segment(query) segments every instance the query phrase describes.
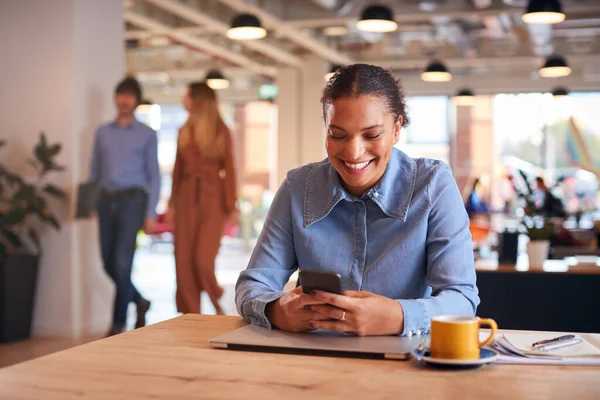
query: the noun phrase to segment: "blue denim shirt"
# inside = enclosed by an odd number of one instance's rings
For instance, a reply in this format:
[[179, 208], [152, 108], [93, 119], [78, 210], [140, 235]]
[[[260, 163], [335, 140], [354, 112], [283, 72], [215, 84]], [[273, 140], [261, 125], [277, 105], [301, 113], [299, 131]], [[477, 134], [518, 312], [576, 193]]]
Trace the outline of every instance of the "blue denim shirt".
[[160, 191], [160, 173], [157, 152], [157, 136], [154, 130], [135, 119], [131, 124], [121, 127], [115, 122], [102, 125], [97, 129], [93, 151], [89, 178], [90, 182], [98, 182], [104, 190], [117, 190], [139, 188], [147, 190], [148, 194], [146, 209], [146, 217], [155, 219], [156, 213], [155, 209], [159, 199]]
[[328, 160], [305, 166], [290, 172], [276, 195], [248, 267], [240, 276], [236, 286], [236, 302], [239, 313], [249, 322], [271, 328], [265, 313], [265, 306], [285, 294], [282, 290], [292, 273], [298, 268], [338, 272], [342, 277], [343, 290], [361, 290], [375, 293], [397, 300], [404, 310], [404, 335], [425, 333], [429, 330], [431, 317], [442, 314], [474, 315], [479, 303], [469, 222], [460, 194], [449, 167], [440, 161], [411, 158], [395, 148], [384, 175], [378, 184], [359, 198], [353, 197], [342, 187], [338, 173]]

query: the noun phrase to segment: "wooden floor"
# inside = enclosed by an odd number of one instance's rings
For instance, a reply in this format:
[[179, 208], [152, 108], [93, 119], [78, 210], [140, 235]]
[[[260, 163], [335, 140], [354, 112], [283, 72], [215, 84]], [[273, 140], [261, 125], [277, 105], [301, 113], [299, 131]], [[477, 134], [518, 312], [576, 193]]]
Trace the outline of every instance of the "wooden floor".
[[36, 338], [29, 340], [5, 344], [0, 344], [0, 368], [2, 368], [43, 356], [66, 349], [100, 339], [100, 337], [86, 337], [78, 339], [58, 338]]

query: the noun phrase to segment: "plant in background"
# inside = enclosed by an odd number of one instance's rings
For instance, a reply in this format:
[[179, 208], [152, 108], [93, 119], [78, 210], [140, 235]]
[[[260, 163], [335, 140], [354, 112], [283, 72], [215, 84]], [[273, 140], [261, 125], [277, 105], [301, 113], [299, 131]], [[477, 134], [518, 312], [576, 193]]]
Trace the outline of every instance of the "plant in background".
[[[12, 254], [38, 254], [40, 250], [38, 230], [44, 225], [51, 225], [55, 230], [60, 230], [60, 224], [57, 218], [48, 211], [48, 196], [65, 201], [66, 196], [63, 190], [47, 182], [48, 175], [52, 172], [64, 171], [64, 167], [57, 164], [55, 160], [61, 149], [61, 144], [48, 144], [45, 136], [42, 131], [38, 144], [33, 148], [33, 158], [28, 159], [28, 164], [35, 170], [35, 175], [28, 179], [12, 171], [0, 163], [0, 259]], [[6, 140], [0, 140], [0, 149], [6, 145]]]

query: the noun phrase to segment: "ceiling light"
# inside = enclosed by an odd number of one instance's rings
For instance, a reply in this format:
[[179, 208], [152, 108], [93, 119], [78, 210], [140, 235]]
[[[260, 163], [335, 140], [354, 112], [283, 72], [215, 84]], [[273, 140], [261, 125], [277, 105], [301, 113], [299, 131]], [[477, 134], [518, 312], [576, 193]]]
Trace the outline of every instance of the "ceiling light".
[[260, 21], [254, 14], [238, 14], [233, 20], [230, 27], [226, 33], [227, 37], [233, 40], [251, 40], [260, 39], [266, 36], [266, 31], [262, 26]]
[[340, 65], [334, 65], [336, 64], [332, 65], [329, 71], [329, 72], [326, 73], [324, 77], [326, 82], [328, 82], [342, 66]]
[[463, 106], [472, 105], [475, 103], [476, 98], [473, 92], [469, 89], [462, 89], [455, 95], [454, 99], [457, 105]]
[[539, 72], [541, 77], [548, 78], [564, 77], [570, 75], [572, 71], [570, 67], [568, 66], [564, 57], [560, 56], [551, 56], [546, 59], [544, 66], [540, 68]]
[[553, 97], [559, 99], [557, 98], [562, 98], [567, 96], [569, 92], [568, 91], [565, 87], [556, 87], [552, 92]]
[[560, 0], [530, 0], [525, 14], [523, 14], [522, 19], [525, 23], [532, 24], [554, 24], [559, 23], [565, 20], [565, 15], [562, 11]]
[[323, 29], [323, 34], [330, 37], [335, 36], [343, 36], [349, 33], [349, 29], [345, 26], [330, 26], [332, 27], [327, 27]]
[[362, 13], [360, 19], [357, 23], [357, 29], [368, 32], [391, 32], [397, 30], [398, 26], [394, 20], [392, 11], [389, 7], [377, 5], [365, 7]]
[[215, 90], [224, 89], [229, 87], [229, 82], [223, 75], [220, 71], [216, 70], [210, 70], [207, 74], [205, 80], [207, 85]]
[[421, 80], [429, 82], [446, 82], [452, 80], [452, 75], [445, 66], [445, 65], [438, 61], [432, 61], [427, 67], [421, 74]]

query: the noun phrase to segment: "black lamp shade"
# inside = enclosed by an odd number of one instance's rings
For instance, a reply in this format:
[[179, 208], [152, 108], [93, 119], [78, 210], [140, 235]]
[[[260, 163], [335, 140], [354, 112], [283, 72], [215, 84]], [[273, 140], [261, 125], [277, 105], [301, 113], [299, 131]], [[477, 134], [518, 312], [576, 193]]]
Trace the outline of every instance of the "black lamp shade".
[[394, 20], [392, 11], [389, 7], [380, 5], [374, 5], [366, 7], [362, 12], [360, 20], [356, 23], [359, 30], [370, 32], [389, 32], [397, 30], [397, 24]]
[[382, 20], [393, 21], [393, 16], [392, 12], [389, 7], [377, 5], [366, 7], [363, 11], [361, 15], [361, 20]]
[[458, 97], [474, 97], [474, 92], [469, 89], [460, 89], [456, 95]]
[[262, 26], [258, 17], [252, 14], [237, 14], [231, 22], [231, 25], [227, 32], [227, 37], [233, 40], [253, 40], [262, 38], [266, 36], [266, 31]]
[[432, 61], [427, 67], [424, 72], [449, 72], [445, 65], [438, 61]]
[[562, 13], [562, 6], [559, 0], [530, 0], [526, 12], [526, 14], [545, 12], [556, 13]]
[[540, 74], [542, 77], [551, 78], [562, 77], [567, 76], [571, 74], [571, 69], [568, 65], [564, 57], [556, 55], [554, 55], [547, 58], [542, 68], [540, 68]]
[[522, 18], [524, 22], [534, 24], [553, 24], [561, 22], [565, 19], [565, 15], [562, 10], [562, 6], [560, 0], [529, 0], [528, 6], [525, 13]]
[[566, 88], [562, 87], [557, 87], [552, 91], [552, 95], [555, 97], [560, 97], [567, 96], [569, 92], [568, 91]]
[[252, 27], [258, 28], [262, 28], [261, 22], [255, 15], [249, 14], [239, 14], [234, 17], [231, 23], [231, 28]]
[[444, 64], [439, 61], [432, 61], [421, 74], [421, 79], [428, 82], [446, 82], [451, 80], [452, 76]]
[[551, 56], [547, 58], [543, 67], [542, 68], [566, 67], [568, 67], [567, 63], [564, 57], [556, 55], [555, 56]]
[[205, 78], [205, 80], [226, 80], [226, 79], [222, 73], [218, 70], [210, 70], [207, 74]]

